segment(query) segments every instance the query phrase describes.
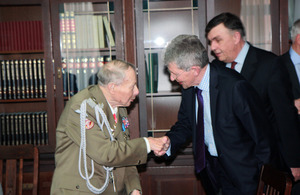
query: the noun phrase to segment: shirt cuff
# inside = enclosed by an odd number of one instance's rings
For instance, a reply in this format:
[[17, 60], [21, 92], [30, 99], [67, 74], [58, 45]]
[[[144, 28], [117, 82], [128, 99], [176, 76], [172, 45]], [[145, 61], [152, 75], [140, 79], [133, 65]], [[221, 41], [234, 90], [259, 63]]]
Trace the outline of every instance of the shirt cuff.
[[143, 137], [146, 143], [147, 151], [147, 153], [150, 153], [151, 151], [150, 144], [147, 138], [145, 137]]

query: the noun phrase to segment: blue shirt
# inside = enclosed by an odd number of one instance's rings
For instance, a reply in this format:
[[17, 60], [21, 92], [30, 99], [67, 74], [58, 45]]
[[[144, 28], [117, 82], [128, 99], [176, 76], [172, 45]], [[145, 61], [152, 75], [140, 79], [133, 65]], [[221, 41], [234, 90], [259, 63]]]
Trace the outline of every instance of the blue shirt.
[[[235, 70], [240, 73], [242, 69], [246, 56], [249, 50], [250, 46], [246, 41], [242, 49], [235, 60], [233, 61], [237, 62], [236, 67], [235, 65]], [[226, 66], [226, 67], [230, 68], [231, 67], [231, 63], [227, 63]]]
[[[203, 105], [204, 111], [204, 131], [205, 143], [208, 148], [208, 150], [212, 156], [218, 156], [218, 155], [215, 144], [213, 133], [212, 122], [211, 118], [210, 99], [209, 89], [210, 73], [210, 66], [208, 63], [206, 71], [203, 78], [201, 82], [197, 87], [202, 90], [203, 101], [204, 107]], [[196, 96], [196, 107], [195, 105], [196, 119], [197, 117], [198, 107], [198, 103], [197, 98]]]
[[294, 64], [297, 75], [299, 82], [300, 84], [300, 55], [293, 50], [291, 46], [289, 52], [291, 60], [293, 63]]

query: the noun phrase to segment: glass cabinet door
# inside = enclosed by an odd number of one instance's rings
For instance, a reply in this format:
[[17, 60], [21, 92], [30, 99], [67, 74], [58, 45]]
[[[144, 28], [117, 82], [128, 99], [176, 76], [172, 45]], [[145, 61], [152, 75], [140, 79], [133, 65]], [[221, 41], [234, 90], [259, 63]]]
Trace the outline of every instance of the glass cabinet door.
[[67, 3], [63, 3], [59, 4], [59, 20], [61, 67], [61, 71], [63, 87], [63, 96], [68, 99], [79, 91], [85, 88], [89, 85], [97, 84], [97, 73], [103, 64], [111, 60], [116, 58], [115, 48], [116, 46], [114, 20], [115, 22], [114, 11], [114, 2], [89, 2]]
[[[198, 1], [188, 0], [175, 0], [171, 1], [167, 0], [154, 1], [148, 0], [143, 0], [143, 13], [143, 22], [137, 24], [143, 24], [143, 41], [144, 53], [137, 56], [144, 57], [145, 64], [144, 68], [139, 67], [139, 75], [145, 75], [144, 84], [146, 86], [146, 100], [145, 98], [147, 116], [143, 126], [141, 126], [141, 134], [144, 135], [158, 137], [164, 135], [176, 121], [181, 98], [181, 88], [179, 84], [170, 80], [168, 71], [164, 65], [163, 61], [164, 49], [169, 42], [178, 35], [183, 34], [192, 34], [199, 35], [198, 18]], [[141, 81], [139, 85], [143, 84]]]

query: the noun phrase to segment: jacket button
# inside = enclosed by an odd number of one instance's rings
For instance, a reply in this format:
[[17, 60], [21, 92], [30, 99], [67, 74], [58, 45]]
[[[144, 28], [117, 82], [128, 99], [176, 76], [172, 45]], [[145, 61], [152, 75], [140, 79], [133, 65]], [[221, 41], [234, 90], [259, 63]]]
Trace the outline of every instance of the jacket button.
[[76, 185], [76, 189], [79, 189], [81, 187], [78, 185]]

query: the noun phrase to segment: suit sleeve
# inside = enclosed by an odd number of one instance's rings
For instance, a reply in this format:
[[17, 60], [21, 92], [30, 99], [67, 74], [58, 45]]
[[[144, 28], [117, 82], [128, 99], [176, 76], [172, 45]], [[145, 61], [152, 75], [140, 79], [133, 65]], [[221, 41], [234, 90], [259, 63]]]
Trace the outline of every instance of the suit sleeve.
[[283, 152], [284, 158], [287, 163], [289, 167], [300, 167], [300, 127], [296, 107], [295, 109], [293, 98], [292, 91], [287, 70], [285, 66], [277, 61], [277, 63], [274, 63], [272, 71], [272, 76], [269, 81], [268, 86], [268, 94], [275, 114], [275, 118], [278, 128], [278, 138], [282, 148], [283, 148]]
[[127, 194], [131, 193], [134, 189], [142, 191], [139, 175], [136, 167], [134, 166], [130, 166], [132, 167], [126, 167], [125, 170], [125, 178], [124, 180], [126, 188]]
[[234, 110], [235, 114], [239, 119], [244, 128], [248, 134], [252, 138], [255, 143], [255, 149], [257, 160], [258, 158], [261, 164], [269, 163], [271, 159], [271, 142], [270, 138], [271, 126], [266, 114], [264, 108], [258, 95], [252, 86], [248, 82], [244, 81], [241, 81], [236, 84], [233, 96], [234, 100]]

